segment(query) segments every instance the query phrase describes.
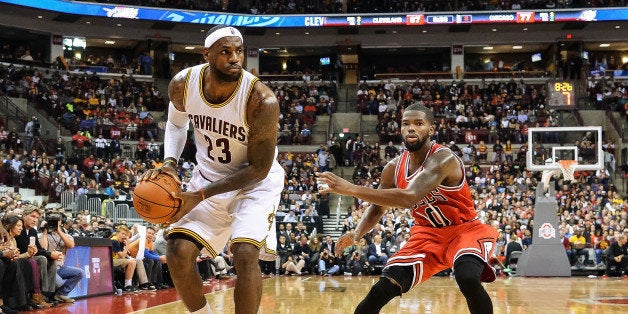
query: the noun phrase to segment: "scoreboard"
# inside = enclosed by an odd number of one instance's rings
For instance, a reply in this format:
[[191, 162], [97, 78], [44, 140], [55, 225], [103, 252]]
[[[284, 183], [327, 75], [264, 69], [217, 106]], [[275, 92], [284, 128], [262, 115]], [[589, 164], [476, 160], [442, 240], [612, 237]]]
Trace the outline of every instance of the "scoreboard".
[[548, 100], [548, 104], [550, 108], [568, 109], [575, 108], [576, 101], [575, 92], [575, 85], [573, 81], [554, 81], [548, 83], [548, 89], [549, 93]]

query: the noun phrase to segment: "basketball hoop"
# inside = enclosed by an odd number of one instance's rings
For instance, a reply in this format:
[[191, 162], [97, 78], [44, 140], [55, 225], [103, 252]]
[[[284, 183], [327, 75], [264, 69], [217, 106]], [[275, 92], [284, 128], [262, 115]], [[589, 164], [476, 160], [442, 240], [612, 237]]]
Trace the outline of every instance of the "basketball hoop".
[[579, 164], [578, 163], [577, 160], [558, 160], [557, 163], [560, 167], [563, 175], [563, 179], [566, 181], [574, 181], [574, 177], [575, 165]]

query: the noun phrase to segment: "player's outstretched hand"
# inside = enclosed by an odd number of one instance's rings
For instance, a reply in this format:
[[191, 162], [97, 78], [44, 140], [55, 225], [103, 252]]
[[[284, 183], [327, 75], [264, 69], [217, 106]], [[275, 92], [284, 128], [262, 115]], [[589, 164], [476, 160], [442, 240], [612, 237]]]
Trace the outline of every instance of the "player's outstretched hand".
[[162, 173], [166, 174], [170, 176], [175, 179], [176, 182], [180, 185], [181, 185], [181, 181], [175, 168], [171, 166], [168, 165], [172, 163], [166, 163], [168, 164], [164, 164], [161, 168], [150, 169], [145, 173], [141, 176], [140, 181], [146, 181], [151, 180], [156, 178], [156, 176]]
[[349, 195], [349, 191], [353, 185], [349, 182], [336, 175], [331, 172], [316, 172], [318, 187], [319, 193], [335, 193], [345, 195]]
[[344, 250], [349, 246], [354, 244], [354, 240], [355, 232], [351, 231], [350, 231], [339, 237], [336, 242], [335, 249], [335, 256], [340, 257], [342, 256]]
[[185, 215], [198, 205], [202, 200], [202, 194], [198, 191], [194, 192], [180, 192], [178, 196], [177, 193], [173, 192], [173, 197], [181, 199], [181, 206], [177, 211], [166, 223], [167, 226], [178, 221]]

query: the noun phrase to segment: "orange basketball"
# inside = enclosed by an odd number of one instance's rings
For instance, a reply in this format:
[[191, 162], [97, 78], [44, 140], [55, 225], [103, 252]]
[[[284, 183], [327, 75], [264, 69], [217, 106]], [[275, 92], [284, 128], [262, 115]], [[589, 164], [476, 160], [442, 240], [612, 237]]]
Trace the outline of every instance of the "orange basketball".
[[133, 194], [133, 203], [136, 211], [140, 217], [149, 222], [157, 224], [165, 223], [169, 219], [178, 211], [181, 203], [180, 199], [171, 196], [181, 191], [181, 187], [170, 175], [164, 174], [159, 174], [153, 180], [141, 181], [135, 188]]

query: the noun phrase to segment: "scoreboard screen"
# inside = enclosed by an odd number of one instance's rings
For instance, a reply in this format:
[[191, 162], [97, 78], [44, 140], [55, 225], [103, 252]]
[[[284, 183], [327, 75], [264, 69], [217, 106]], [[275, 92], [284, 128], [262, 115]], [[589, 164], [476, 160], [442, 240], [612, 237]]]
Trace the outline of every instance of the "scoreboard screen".
[[557, 107], [566, 109], [569, 108], [574, 108], [576, 103], [574, 83], [569, 81], [556, 81], [548, 83], [549, 96], [548, 101], [549, 106], [555, 108]]

